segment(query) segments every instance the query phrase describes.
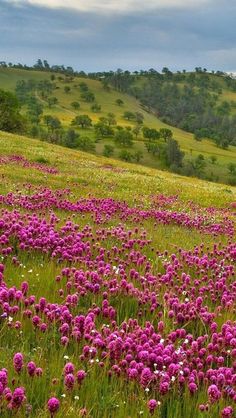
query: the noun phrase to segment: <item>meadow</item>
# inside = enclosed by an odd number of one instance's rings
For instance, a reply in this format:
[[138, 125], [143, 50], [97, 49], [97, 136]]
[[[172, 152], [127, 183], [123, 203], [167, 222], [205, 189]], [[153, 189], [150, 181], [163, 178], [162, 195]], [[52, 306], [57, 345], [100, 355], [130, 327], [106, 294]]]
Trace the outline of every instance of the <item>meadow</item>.
[[68, 149], [33, 139], [0, 132], [0, 350], [0, 417], [60, 417], [123, 418], [146, 417], [173, 418], [194, 417], [229, 418], [235, 416], [236, 386], [236, 338], [235, 305], [236, 299], [235, 266], [236, 257], [235, 232], [236, 188], [179, 176], [139, 165], [127, 163]]
[[[55, 117], [59, 118], [64, 128], [69, 128], [72, 121], [77, 115], [87, 114], [92, 120], [93, 124], [97, 122], [100, 117], [106, 117], [110, 111], [114, 114], [118, 125], [134, 127], [136, 122], [125, 120], [123, 116], [124, 112], [129, 111], [134, 113], [138, 112], [144, 115], [143, 125], [148, 127], [157, 129], [164, 128], [171, 128], [174, 137], [178, 142], [182, 150], [185, 154], [185, 159], [190, 160], [202, 154], [205, 160], [205, 175], [217, 179], [221, 182], [227, 183], [229, 179], [229, 173], [228, 168], [229, 164], [234, 162], [236, 153], [234, 145], [227, 149], [223, 149], [216, 146], [212, 140], [204, 139], [200, 142], [195, 140], [193, 134], [185, 131], [165, 124], [161, 121], [153, 114], [144, 109], [136, 99], [127, 94], [118, 92], [112, 88], [107, 92], [100, 81], [87, 78], [82, 78], [76, 77], [68, 83], [66, 79], [55, 74], [55, 83], [58, 88], [52, 92], [58, 101], [54, 106], [48, 108], [48, 103], [37, 94], [37, 98], [43, 106], [43, 115], [49, 114]], [[10, 68], [0, 68], [0, 87], [14, 92], [17, 81], [25, 80], [26, 81], [31, 79], [37, 81], [46, 80], [50, 81], [51, 73], [39, 71], [33, 71]], [[141, 164], [149, 167], [163, 169], [163, 162], [158, 158], [147, 151], [142, 135], [140, 134], [135, 138], [133, 146], [130, 148], [131, 154], [139, 150], [142, 154]], [[81, 92], [79, 86], [80, 82], [85, 82], [90, 90], [95, 96], [95, 100], [101, 107], [101, 111], [96, 113], [91, 110], [91, 104], [80, 99]], [[103, 138], [95, 143], [95, 153], [98, 155], [103, 155], [105, 144], [111, 144], [114, 148], [114, 158], [118, 159], [122, 148], [116, 145], [113, 138]], [[88, 137], [95, 140], [94, 130], [92, 128], [86, 129], [80, 129], [76, 131], [82, 136]], [[224, 90], [222, 96], [222, 100], [233, 100], [235, 93]], [[80, 104], [80, 110], [75, 110], [71, 104], [77, 100]], [[125, 103], [121, 106], [116, 105], [116, 99], [120, 99]], [[70, 92], [66, 93], [64, 89], [67, 85], [70, 87]], [[212, 157], [216, 158], [216, 162], [212, 162]], [[42, 126], [46, 127], [41, 120]]]

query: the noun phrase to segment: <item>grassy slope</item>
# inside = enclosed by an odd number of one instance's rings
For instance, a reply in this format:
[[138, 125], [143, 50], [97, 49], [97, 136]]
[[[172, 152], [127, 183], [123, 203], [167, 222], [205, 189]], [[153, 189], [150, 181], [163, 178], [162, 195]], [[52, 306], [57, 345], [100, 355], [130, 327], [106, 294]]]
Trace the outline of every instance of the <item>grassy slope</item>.
[[[68, 126], [76, 114], [89, 114], [95, 123], [100, 116], [106, 116], [107, 112], [112, 112], [116, 115], [117, 123], [121, 125], [133, 125], [133, 123], [125, 121], [122, 117], [124, 111], [129, 110], [133, 112], [142, 112], [144, 116], [144, 124], [150, 127], [154, 127], [158, 129], [162, 127], [169, 126], [164, 124], [153, 115], [144, 111], [137, 100], [127, 95], [118, 93], [114, 89], [109, 92], [104, 91], [100, 82], [95, 80], [83, 79], [76, 78], [73, 83], [67, 84], [71, 87], [71, 91], [68, 95], [64, 91], [65, 83], [56, 79], [56, 83], [59, 88], [52, 93], [57, 97], [59, 102], [58, 105], [51, 109], [48, 108], [46, 102], [43, 103], [45, 107], [44, 114], [52, 114], [60, 118], [64, 126]], [[187, 159], [190, 155], [195, 156], [200, 153], [204, 155], [207, 160], [214, 154], [217, 158], [217, 165], [212, 165], [209, 161], [206, 171], [209, 175], [212, 171], [215, 175], [219, 175], [222, 180], [226, 180], [228, 176], [227, 169], [227, 165], [236, 158], [236, 152], [235, 147], [231, 147], [227, 150], [223, 150], [215, 146], [213, 142], [206, 140], [198, 142], [194, 139], [193, 135], [177, 128], [171, 127], [175, 137], [178, 141], [182, 149], [186, 153]], [[7, 89], [14, 90], [15, 85], [18, 80], [37, 79], [35, 80], [50, 79], [50, 74], [44, 72], [20, 70], [16, 69], [6, 69], [0, 68], [0, 87]], [[80, 91], [78, 85], [80, 81], [85, 81], [96, 96], [96, 100], [102, 107], [101, 113], [94, 113], [90, 111], [91, 104], [81, 101], [80, 96]], [[147, 153], [143, 141], [135, 143], [134, 150], [138, 149], [142, 150], [144, 156], [142, 164], [152, 167], [162, 168], [160, 164], [154, 157]], [[80, 110], [75, 112], [70, 103], [76, 100], [80, 101], [81, 106]], [[98, 154], [102, 154], [104, 145], [108, 140], [102, 140], [97, 146], [96, 150]], [[121, 98], [124, 102], [124, 106], [120, 107], [115, 104], [116, 98]], [[92, 135], [91, 131], [85, 130], [83, 134]], [[120, 150], [116, 150], [115, 155], [116, 158]], [[224, 94], [230, 94], [225, 91]], [[233, 99], [231, 94], [231, 101]]]
[[[99, 157], [19, 136], [15, 136], [0, 132], [0, 146], [1, 154], [20, 154], [33, 161], [42, 156], [52, 165], [58, 167], [59, 175], [46, 175], [34, 169], [28, 169], [15, 165], [0, 165], [0, 194], [16, 190], [28, 193], [24, 185], [30, 183], [34, 186], [43, 186], [55, 189], [69, 187], [73, 193], [72, 197], [73, 201], [82, 196], [112, 197], [121, 200], [125, 199], [130, 205], [139, 204], [144, 208], [149, 207], [152, 196], [161, 193], [172, 195], [178, 194], [183, 201], [183, 211], [188, 200], [192, 200], [202, 206], [228, 207], [231, 202], [236, 200], [236, 189], [231, 187], [178, 176], [141, 166], [119, 162], [115, 160]], [[55, 351], [55, 343], [50, 338], [50, 334], [40, 337], [33, 333], [29, 324], [29, 329], [23, 328], [22, 338], [2, 330], [0, 337], [0, 344], [7, 350], [1, 350], [1, 367], [11, 366], [13, 354], [20, 350], [31, 360], [42, 366], [45, 372], [42, 378], [29, 381], [26, 376], [20, 377], [22, 384], [27, 384], [27, 395], [33, 404], [32, 417], [48, 418], [47, 411], [40, 409], [46, 402], [50, 393], [63, 393], [63, 387], [59, 388], [52, 385], [48, 377], [61, 379], [61, 373], [65, 362], [63, 358], [65, 353], [70, 355], [70, 360], [80, 369], [79, 352], [59, 347]], [[139, 410], [144, 410], [143, 418], [151, 417], [147, 412], [146, 403], [148, 398], [141, 389], [137, 392], [136, 388], [116, 380], [102, 379], [98, 385], [99, 371], [92, 369], [79, 391], [78, 407], [70, 401], [70, 395], [66, 394], [66, 399], [61, 399], [62, 406], [57, 418], [79, 416], [78, 408], [86, 405], [91, 412], [90, 417], [109, 418], [136, 417]], [[9, 286], [20, 286], [21, 280], [29, 280], [31, 290], [37, 298], [43, 296], [50, 301], [58, 301], [57, 288], [54, 279], [62, 267], [55, 262], [35, 253], [22, 252], [18, 255], [22, 264], [18, 267], [12, 265], [11, 261], [6, 261], [6, 279]], [[196, 230], [170, 225], [159, 225], [154, 228], [152, 221], [147, 221], [144, 226], [156, 249], [175, 251], [175, 245], [190, 249], [201, 243], [211, 246], [218, 241], [217, 237], [201, 234]], [[177, 396], [172, 405], [173, 414], [167, 415], [171, 418], [195, 416], [202, 416], [193, 405], [192, 401], [184, 404], [184, 413], [181, 409], [181, 403]], [[132, 300], [124, 300], [123, 305], [117, 307], [127, 318], [133, 315], [136, 307], [132, 305]], [[78, 223], [81, 229], [86, 222], [95, 227], [91, 219], [86, 216], [76, 215], [73, 221]], [[68, 218], [68, 213], [60, 211], [59, 216], [63, 223]], [[199, 397], [197, 403], [204, 403], [205, 397]], [[120, 404], [119, 409], [112, 413], [115, 404]], [[153, 260], [153, 254], [150, 250], [146, 255]], [[18, 417], [23, 418], [23, 413], [19, 412]], [[120, 222], [112, 219], [114, 225]], [[129, 224], [124, 222], [124, 226], [130, 228]], [[4, 418], [11, 415], [2, 414]], [[94, 302], [88, 298], [88, 303]], [[218, 416], [216, 412], [212, 417]]]
[[[124, 199], [131, 203], [133, 202], [132, 190], [138, 200], [148, 199], [144, 203], [148, 205], [149, 196], [161, 193], [172, 195], [178, 194], [182, 200], [187, 201], [191, 200], [204, 206], [214, 205], [219, 207], [223, 207], [236, 199], [236, 188], [221, 184], [217, 184], [197, 179], [181, 176], [134, 164], [130, 164], [112, 159], [72, 150], [59, 146], [21, 136], [13, 135], [0, 131], [0, 146], [1, 154], [16, 154], [23, 155], [31, 161], [36, 161], [37, 158], [42, 157], [46, 159], [50, 165], [58, 167], [60, 173], [54, 177], [50, 176], [50, 186], [56, 188], [61, 187], [65, 187], [67, 182], [73, 188], [76, 195], [88, 195], [92, 193], [96, 196], [109, 196], [120, 199]], [[22, 184], [29, 179], [30, 171], [15, 167], [13, 172], [11, 167], [6, 167], [8, 177], [13, 183], [17, 177], [17, 182]], [[47, 185], [48, 179], [43, 173], [38, 172], [34, 172], [30, 179], [33, 183]], [[4, 182], [1, 182], [0, 191], [4, 191]], [[4, 171], [3, 166], [0, 165], [0, 169], [3, 174]], [[78, 189], [78, 183], [81, 184], [81, 189]], [[114, 187], [109, 187], [114, 182]]]

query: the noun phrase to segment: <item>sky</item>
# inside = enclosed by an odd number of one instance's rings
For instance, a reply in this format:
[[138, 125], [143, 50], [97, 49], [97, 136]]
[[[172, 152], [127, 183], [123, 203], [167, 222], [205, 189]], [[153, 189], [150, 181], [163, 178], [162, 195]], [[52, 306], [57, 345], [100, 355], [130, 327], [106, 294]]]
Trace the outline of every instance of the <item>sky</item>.
[[216, 70], [236, 72], [236, 33], [235, 29], [236, 13], [236, 0], [0, 0], [0, 61], [4, 61], [32, 65], [40, 58], [48, 60], [49, 64], [54, 64], [70, 66], [77, 70], [91, 71], [114, 70], [118, 68], [131, 71], [136, 70], [154, 68], [159, 71], [165, 66], [173, 71], [186, 69], [190, 70], [200, 66], [209, 70]]

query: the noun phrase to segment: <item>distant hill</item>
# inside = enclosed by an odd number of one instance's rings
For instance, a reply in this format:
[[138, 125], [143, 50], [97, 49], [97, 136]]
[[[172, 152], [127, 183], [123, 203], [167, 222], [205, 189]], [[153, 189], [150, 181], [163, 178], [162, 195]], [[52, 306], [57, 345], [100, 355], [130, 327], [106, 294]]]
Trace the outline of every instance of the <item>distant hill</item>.
[[[149, 104], [150, 99], [156, 95], [156, 86], [160, 84], [158, 74], [129, 74], [125, 87], [116, 83], [114, 75], [93, 75], [80, 77], [76, 75], [55, 73], [47, 71], [41, 71], [10, 68], [0, 68], [0, 89], [8, 90], [16, 93], [22, 104], [22, 113], [33, 121], [30, 127], [29, 135], [40, 136], [45, 140], [48, 128], [44, 116], [49, 115], [59, 120], [61, 125], [60, 129], [64, 132], [71, 128], [72, 121], [78, 116], [88, 115], [92, 122], [92, 127], [84, 128], [73, 126], [73, 128], [83, 140], [91, 142], [91, 152], [102, 155], [109, 146], [113, 148], [112, 157], [135, 160], [148, 167], [163, 169], [173, 169], [166, 166], [156, 152], [148, 150], [147, 144], [148, 139], [143, 137], [142, 126], [158, 130], [162, 128], [172, 129], [173, 136], [184, 153], [184, 169], [186, 174], [202, 177], [211, 180], [234, 184], [235, 179], [234, 166], [236, 159], [236, 146], [230, 145], [224, 148], [217, 146], [213, 139], [197, 138], [192, 133], [174, 126], [171, 120], [160, 114], [157, 101]], [[208, 105], [212, 97], [216, 96], [217, 106], [228, 112], [228, 117], [234, 117], [236, 110], [236, 92], [232, 81], [220, 75], [186, 73], [171, 75], [172, 79], [161, 80], [162, 88], [167, 89], [175, 83], [180, 90], [189, 87], [188, 79], [195, 75], [195, 84], [200, 82], [201, 78], [209, 79], [205, 87], [197, 85], [191, 86], [195, 92], [205, 90]], [[133, 135], [133, 144], [125, 147], [115, 142], [113, 135], [97, 135], [93, 126], [102, 119], [106, 119], [108, 114], [113, 114], [115, 123], [112, 129], [115, 133], [118, 126], [133, 130], [137, 125], [136, 115], [141, 114], [143, 119], [139, 132]], [[83, 84], [91, 95], [90, 100], [83, 92]], [[51, 142], [58, 142], [55, 132]], [[163, 146], [165, 142], [161, 139], [156, 142]], [[132, 114], [130, 119], [123, 116], [128, 113]], [[34, 116], [38, 109], [39, 113], [38, 117]], [[79, 109], [75, 104], [79, 102]], [[191, 166], [195, 171], [191, 172]], [[152, 84], [155, 88], [151, 89]]]

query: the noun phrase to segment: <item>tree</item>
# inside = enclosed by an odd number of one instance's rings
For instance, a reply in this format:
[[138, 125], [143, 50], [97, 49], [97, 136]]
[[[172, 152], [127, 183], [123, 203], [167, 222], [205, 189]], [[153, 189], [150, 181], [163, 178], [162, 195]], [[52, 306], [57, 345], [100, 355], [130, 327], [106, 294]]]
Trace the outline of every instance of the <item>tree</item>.
[[0, 89], [0, 130], [11, 132], [18, 132], [20, 133], [25, 131], [26, 125], [26, 121], [20, 113], [20, 106], [18, 101], [15, 95], [9, 92], [4, 91]]
[[101, 80], [102, 85], [104, 90], [108, 92], [110, 92], [110, 90], [111, 90], [109, 85], [107, 81], [105, 80]]
[[155, 142], [148, 141], [145, 145], [146, 145], [146, 150], [147, 148], [148, 153], [150, 153], [154, 156], [160, 156], [162, 148], [161, 147], [159, 143]]
[[94, 127], [97, 138], [102, 137], [106, 137], [113, 136], [114, 134], [114, 132], [112, 128], [106, 121], [101, 120], [95, 124]]
[[43, 64], [41, 59], [38, 59], [36, 65], [35, 63], [34, 68], [41, 70], [43, 70]]
[[113, 146], [109, 144], [105, 144], [104, 147], [103, 151], [103, 155], [106, 157], [111, 157], [114, 153], [114, 148]]
[[157, 130], [153, 128], [144, 127], [143, 130], [143, 134], [144, 138], [146, 138], [152, 140], [156, 140], [160, 138], [160, 132]]
[[122, 99], [118, 98], [116, 101], [116, 103], [119, 107], [120, 106], [124, 105], [124, 103]]
[[140, 125], [136, 125], [133, 129], [132, 131], [136, 138], [136, 140], [141, 130], [141, 126]]
[[88, 91], [86, 91], [81, 94], [81, 99], [85, 101], [91, 103], [89, 102], [94, 102], [95, 100], [95, 96], [92, 92]]
[[80, 82], [79, 85], [81, 91], [84, 92], [88, 91], [89, 89], [88, 90], [88, 85], [84, 82]]
[[163, 156], [165, 160], [167, 166], [169, 167], [172, 165], [176, 166], [177, 167], [181, 167], [183, 162], [184, 154], [185, 153], [181, 151], [179, 145], [177, 141], [173, 139], [169, 139], [164, 149], [163, 150]]
[[135, 120], [136, 118], [136, 117], [135, 113], [134, 113], [130, 111], [125, 111], [123, 115], [124, 119], [129, 120]]
[[231, 174], [235, 174], [236, 172], [236, 164], [232, 163], [229, 163], [228, 165], [228, 169], [230, 173]]
[[135, 160], [138, 164], [143, 157], [143, 154], [141, 150], [137, 150], [133, 155], [134, 162]]
[[101, 105], [97, 104], [99, 103], [94, 103], [93, 105], [92, 103], [91, 110], [92, 111], [95, 113], [96, 113], [101, 111]]
[[56, 117], [54, 117], [50, 115], [45, 115], [43, 119], [48, 128], [48, 130], [50, 129], [53, 133], [56, 130], [61, 128], [61, 124], [60, 120]]
[[65, 86], [64, 88], [64, 92], [67, 94], [70, 93], [71, 89], [69, 86]]
[[122, 128], [118, 130], [117, 130], [115, 134], [115, 140], [118, 145], [125, 146], [125, 147], [132, 146], [133, 144], [133, 137], [132, 133], [129, 130]]
[[47, 60], [43, 60], [44, 68], [47, 70], [51, 69], [50, 68], [50, 66]]
[[199, 176], [201, 176], [203, 174], [206, 164], [204, 156], [201, 154], [199, 154], [193, 161], [193, 166], [195, 173]]
[[88, 151], [93, 152], [95, 150], [95, 146], [94, 142], [91, 138], [87, 137], [79, 137], [78, 144], [78, 148], [84, 151]]
[[132, 154], [127, 150], [122, 150], [119, 155], [119, 159], [120, 158], [123, 160], [127, 162], [131, 162], [132, 160]]
[[108, 123], [111, 127], [111, 125], [116, 125], [117, 123], [115, 116], [115, 114], [111, 112], [110, 111], [107, 115], [107, 119]]
[[217, 157], [213, 155], [211, 157], [210, 155], [210, 160], [213, 165], [216, 163], [217, 159]]
[[143, 114], [139, 112], [136, 112], [135, 116], [136, 114], [136, 123], [141, 125], [142, 123], [143, 125], [144, 118]]
[[50, 108], [56, 104], [58, 103], [58, 99], [55, 97], [48, 97], [47, 99], [49, 109]]
[[164, 140], [166, 143], [168, 139], [172, 139], [173, 137], [173, 133], [170, 129], [166, 128], [162, 128], [158, 131], [160, 132], [160, 137], [164, 139]]
[[72, 107], [76, 110], [80, 109], [80, 103], [77, 101], [73, 101], [71, 104]]
[[78, 126], [82, 128], [82, 129], [91, 127], [92, 126], [92, 122], [91, 118], [87, 115], [79, 115], [74, 118], [71, 123], [72, 126]]
[[70, 148], [78, 148], [79, 146], [79, 135], [80, 134], [76, 133], [74, 129], [68, 129], [68, 131], [66, 133], [64, 140], [64, 145]]

